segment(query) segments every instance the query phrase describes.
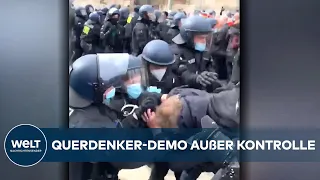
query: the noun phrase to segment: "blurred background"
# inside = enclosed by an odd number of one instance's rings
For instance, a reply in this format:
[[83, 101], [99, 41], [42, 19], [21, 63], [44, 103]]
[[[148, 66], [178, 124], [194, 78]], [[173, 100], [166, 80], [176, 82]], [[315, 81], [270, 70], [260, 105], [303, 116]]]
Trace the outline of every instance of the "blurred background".
[[222, 6], [226, 9], [230, 10], [234, 10], [239, 9], [239, 4], [240, 0], [74, 0], [74, 5], [79, 6], [84, 6], [88, 4], [92, 4], [94, 7], [98, 8], [113, 4], [120, 4], [121, 6], [136, 5], [150, 4], [162, 10], [177, 10], [181, 9], [189, 13], [196, 9], [202, 10], [211, 9], [216, 10], [214, 11], [219, 12]]

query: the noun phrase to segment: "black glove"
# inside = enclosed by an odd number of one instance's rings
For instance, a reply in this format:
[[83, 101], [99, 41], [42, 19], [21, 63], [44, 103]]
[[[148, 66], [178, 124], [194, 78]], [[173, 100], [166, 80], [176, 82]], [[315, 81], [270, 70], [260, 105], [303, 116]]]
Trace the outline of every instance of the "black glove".
[[203, 72], [197, 76], [196, 81], [198, 83], [205, 87], [209, 85], [212, 85], [217, 79], [217, 74], [213, 72], [203, 71], [205, 72]]
[[161, 104], [161, 98], [162, 94], [149, 92], [144, 92], [139, 96], [138, 101], [140, 112], [140, 113], [136, 115], [140, 116], [141, 115], [149, 109], [152, 109], [150, 110], [155, 111], [157, 106]]

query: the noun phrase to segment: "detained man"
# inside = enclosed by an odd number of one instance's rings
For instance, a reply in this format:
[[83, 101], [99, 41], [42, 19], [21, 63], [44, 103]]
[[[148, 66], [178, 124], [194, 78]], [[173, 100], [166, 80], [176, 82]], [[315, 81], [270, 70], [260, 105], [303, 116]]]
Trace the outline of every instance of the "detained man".
[[[176, 88], [172, 90], [157, 108], [153, 112], [150, 108], [143, 114], [143, 118], [149, 128], [155, 128], [153, 131], [156, 140], [158, 135], [164, 137], [165, 128], [176, 128], [178, 133], [188, 129], [199, 128], [205, 130], [207, 127], [213, 129], [209, 133], [201, 131], [193, 135], [197, 139], [201, 140], [208, 139], [216, 140], [225, 139], [233, 139], [238, 137], [239, 120], [239, 116], [236, 112], [237, 103], [239, 99], [239, 84], [230, 90], [226, 90], [219, 93], [211, 94], [200, 90], [188, 88]], [[200, 175], [202, 171], [210, 171], [215, 173], [220, 169], [228, 169], [223, 172], [236, 171], [230, 168], [229, 162], [233, 162], [236, 157], [235, 153], [227, 151], [212, 151], [208, 155], [208, 163], [198, 163], [192, 162], [188, 163], [184, 162], [180, 163], [177, 162], [169, 163], [169, 168], [175, 171], [185, 170], [181, 178], [186, 179], [195, 179]], [[211, 127], [204, 126], [203, 120], [208, 120], [215, 124]], [[183, 155], [184, 152], [180, 152], [176, 155]]]

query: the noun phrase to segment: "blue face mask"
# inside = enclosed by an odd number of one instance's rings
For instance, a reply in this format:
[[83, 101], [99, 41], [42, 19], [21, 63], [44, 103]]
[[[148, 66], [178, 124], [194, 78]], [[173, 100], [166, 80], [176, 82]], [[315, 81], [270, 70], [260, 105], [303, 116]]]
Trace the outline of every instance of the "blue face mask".
[[161, 93], [161, 89], [160, 89], [155, 86], [149, 86], [147, 89], [148, 92]]
[[140, 95], [142, 92], [142, 88], [140, 83], [136, 83], [138, 84], [132, 84], [127, 86], [127, 92], [130, 98], [135, 99], [137, 99]]
[[206, 47], [206, 44], [202, 43], [195, 43], [195, 50], [202, 51], [204, 51]]
[[111, 99], [115, 96], [115, 91], [116, 93], [115, 88], [112, 89], [112, 90], [107, 93], [104, 101], [105, 104], [109, 104]]

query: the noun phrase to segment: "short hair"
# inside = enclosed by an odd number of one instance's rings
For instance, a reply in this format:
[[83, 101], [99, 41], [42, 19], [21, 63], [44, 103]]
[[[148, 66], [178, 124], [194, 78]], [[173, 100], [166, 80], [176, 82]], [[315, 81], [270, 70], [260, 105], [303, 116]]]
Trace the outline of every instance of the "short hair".
[[160, 104], [156, 109], [156, 120], [162, 129], [163, 128], [177, 128], [178, 126], [178, 122], [182, 108], [182, 103], [178, 95], [174, 95], [176, 96], [171, 96]]

